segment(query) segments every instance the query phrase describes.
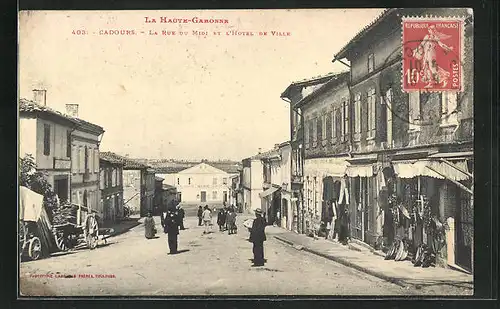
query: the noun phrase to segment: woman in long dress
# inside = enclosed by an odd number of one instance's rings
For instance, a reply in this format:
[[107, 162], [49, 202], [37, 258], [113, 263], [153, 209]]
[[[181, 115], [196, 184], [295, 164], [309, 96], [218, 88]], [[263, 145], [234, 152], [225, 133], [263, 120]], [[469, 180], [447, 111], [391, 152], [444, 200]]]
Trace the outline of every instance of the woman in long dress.
[[145, 236], [147, 239], [151, 239], [154, 238], [157, 231], [156, 230], [154, 218], [152, 217], [151, 213], [148, 213], [148, 215], [146, 218], [144, 223], [145, 227]]

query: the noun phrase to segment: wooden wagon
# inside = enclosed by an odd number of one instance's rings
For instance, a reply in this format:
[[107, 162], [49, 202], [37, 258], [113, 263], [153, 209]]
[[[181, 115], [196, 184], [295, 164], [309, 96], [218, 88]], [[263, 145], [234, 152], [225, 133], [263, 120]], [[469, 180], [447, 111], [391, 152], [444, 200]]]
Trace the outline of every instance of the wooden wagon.
[[95, 249], [99, 241], [103, 239], [102, 233], [110, 232], [109, 229], [99, 229], [96, 212], [82, 205], [70, 204], [59, 207], [58, 211], [51, 219], [43, 206], [43, 196], [36, 193], [25, 187], [20, 187], [19, 228], [19, 253], [21, 257], [26, 256], [33, 260], [36, 260], [43, 256], [53, 252], [69, 250], [83, 244], [90, 249]]

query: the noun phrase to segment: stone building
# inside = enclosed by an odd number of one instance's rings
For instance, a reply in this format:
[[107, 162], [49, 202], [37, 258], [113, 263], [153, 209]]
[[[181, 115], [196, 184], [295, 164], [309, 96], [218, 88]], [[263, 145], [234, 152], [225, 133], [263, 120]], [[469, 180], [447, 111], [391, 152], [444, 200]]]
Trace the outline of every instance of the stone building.
[[[347, 173], [350, 188], [351, 236], [376, 247], [388, 246], [392, 240], [405, 238], [411, 241], [413, 249], [421, 243], [432, 244], [437, 226], [446, 224], [446, 244], [438, 253], [440, 264], [472, 270], [473, 223], [473, 138], [472, 29], [471, 16], [467, 9], [390, 9], [385, 11], [374, 21], [363, 29], [335, 55], [334, 61], [350, 61], [350, 137], [352, 146]], [[460, 93], [413, 92], [409, 93], [402, 91], [402, 66], [401, 17], [406, 15], [419, 16], [463, 17], [465, 24], [463, 71], [465, 76], [464, 91]], [[414, 221], [400, 215], [409, 213], [422, 219]]]
[[109, 152], [100, 152], [100, 183], [101, 197], [100, 202], [103, 212], [104, 220], [113, 222], [122, 219], [124, 214], [123, 207], [124, 198], [123, 181], [123, 161], [118, 159], [116, 154]]

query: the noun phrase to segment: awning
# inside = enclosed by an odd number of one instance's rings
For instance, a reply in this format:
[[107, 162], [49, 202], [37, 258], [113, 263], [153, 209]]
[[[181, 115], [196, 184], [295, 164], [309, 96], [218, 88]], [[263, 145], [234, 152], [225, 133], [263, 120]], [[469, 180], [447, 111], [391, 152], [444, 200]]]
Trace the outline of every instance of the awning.
[[341, 178], [345, 176], [346, 170], [348, 163], [344, 158], [316, 158], [312, 159], [306, 159], [304, 163], [304, 175], [306, 176], [323, 178], [328, 177]]
[[396, 174], [399, 178], [412, 178], [420, 176], [424, 176], [429, 177], [440, 179], [444, 179], [444, 177], [428, 168], [427, 167], [427, 161], [418, 161], [412, 160], [410, 161], [396, 161], [392, 162], [393, 167]]
[[373, 175], [373, 165], [369, 164], [371, 165], [351, 165], [346, 168], [346, 172], [347, 176], [352, 177], [372, 177]]
[[464, 151], [462, 152], [452, 152], [442, 153], [442, 152], [434, 154], [429, 156], [429, 158], [444, 158], [448, 159], [455, 158], [472, 158], [474, 155], [473, 151]]
[[448, 179], [458, 181], [466, 180], [470, 178], [470, 176], [462, 171], [468, 171], [466, 160], [464, 160], [452, 163], [448, 161], [446, 162], [442, 162], [435, 160], [430, 160], [425, 164], [434, 171]]
[[271, 187], [267, 189], [261, 193], [259, 193], [259, 196], [262, 198], [266, 197], [272, 194], [278, 190], [280, 189], [276, 187]]

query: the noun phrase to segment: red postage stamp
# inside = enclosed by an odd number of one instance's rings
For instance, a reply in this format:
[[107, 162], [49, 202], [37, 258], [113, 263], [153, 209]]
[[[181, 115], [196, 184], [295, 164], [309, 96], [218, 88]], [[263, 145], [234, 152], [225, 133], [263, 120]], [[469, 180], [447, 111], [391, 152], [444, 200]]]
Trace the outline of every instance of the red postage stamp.
[[418, 91], [429, 91], [440, 92], [447, 91], [458, 92], [463, 90], [463, 80], [462, 63], [464, 20], [457, 18], [402, 18], [402, 87], [405, 92]]

